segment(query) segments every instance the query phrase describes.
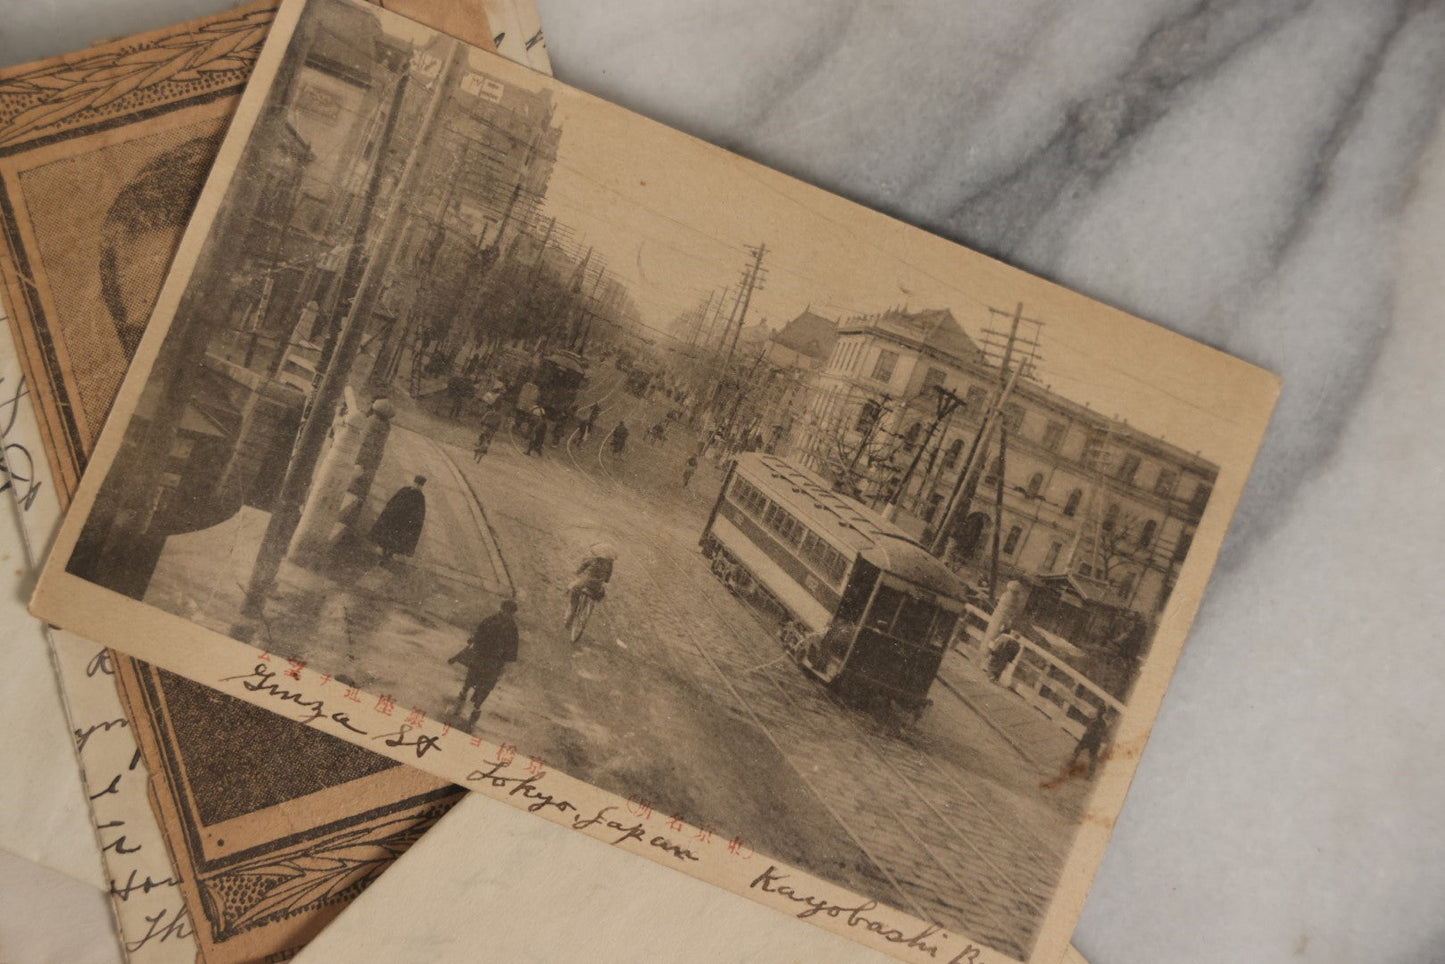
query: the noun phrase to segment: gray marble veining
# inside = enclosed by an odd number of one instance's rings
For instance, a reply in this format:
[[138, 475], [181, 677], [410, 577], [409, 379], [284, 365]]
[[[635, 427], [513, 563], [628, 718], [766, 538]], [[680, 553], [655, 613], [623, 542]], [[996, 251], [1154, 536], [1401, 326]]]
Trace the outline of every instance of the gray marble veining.
[[[1422, 168], [1445, 98], [1445, 0], [539, 0], [555, 68], [563, 80], [1282, 372], [1287, 382], [1279, 413], [1082, 922], [1077, 941], [1099, 961], [1223, 960], [1418, 961], [1440, 956], [1444, 782], [1438, 710], [1445, 701], [1438, 637], [1441, 518], [1432, 498], [1445, 478], [1445, 405], [1434, 385], [1445, 344], [1438, 329], [1445, 219], [1445, 146]], [[226, 5], [222, 0], [111, 0], [100, 17], [79, 15], [93, 0], [0, 1], [0, 62], [14, 62]]]

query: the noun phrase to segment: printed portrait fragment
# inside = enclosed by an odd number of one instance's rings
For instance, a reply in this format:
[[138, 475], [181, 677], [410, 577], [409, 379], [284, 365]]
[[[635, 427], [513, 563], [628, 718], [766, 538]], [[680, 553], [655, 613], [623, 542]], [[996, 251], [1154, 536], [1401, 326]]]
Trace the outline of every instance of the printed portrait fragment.
[[[448, 783], [356, 750], [348, 745], [62, 633], [53, 637], [55, 664], [62, 679], [126, 954], [131, 960], [252, 960], [294, 953], [458, 797]], [[23, 370], [23, 410], [14, 409], [29, 444], [24, 523], [32, 546], [47, 546], [114, 397], [274, 13], [274, 4], [252, 4], [219, 15], [0, 72], [0, 296], [8, 307], [17, 350], [2, 348]], [[535, 12], [525, 4], [458, 0], [417, 10], [459, 36], [546, 68]]]
[[1057, 961], [1065, 946], [1264, 431], [1279, 385], [1271, 374], [643, 119], [392, 14], [346, 0], [283, 4], [32, 604], [38, 615], [210, 688], [463, 785], [905, 960]]

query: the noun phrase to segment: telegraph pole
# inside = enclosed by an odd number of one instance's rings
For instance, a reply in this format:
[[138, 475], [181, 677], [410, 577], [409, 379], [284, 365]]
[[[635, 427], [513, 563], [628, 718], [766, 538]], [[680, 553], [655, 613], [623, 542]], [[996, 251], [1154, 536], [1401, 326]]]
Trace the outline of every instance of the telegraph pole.
[[300, 519], [312, 478], [381, 286], [382, 279], [401, 231], [400, 215], [426, 147], [431, 140], [448, 95], [458, 82], [458, 68], [466, 64], [460, 43], [452, 41], [438, 75], [416, 142], [395, 185], [374, 251], [366, 243], [372, 231], [374, 211], [384, 178], [384, 166], [380, 161], [392, 145], [411, 66], [402, 73], [377, 151], [378, 160], [367, 188], [355, 238], [341, 284], [342, 298], [336, 309], [344, 318], [328, 365], [316, 389], [294, 448], [254, 566], [243, 607], [244, 616], [260, 616]]
[[762, 243], [757, 248], [752, 249], [754, 257], [753, 262], [746, 271], [734, 312], [735, 320], [731, 318], [729, 324], [733, 328], [724, 369], [732, 360], [741, 331], [744, 326], [752, 295], [761, 283], [759, 275], [763, 259], [766, 253], [766, 244]]
[[959, 398], [955, 392], [940, 385], [933, 385], [934, 389], [938, 392], [935, 417], [929, 426], [925, 437], [918, 446], [912, 459], [902, 478], [894, 489], [884, 507], [884, 516], [890, 520], [896, 516], [900, 501], [922, 457], [939, 425], [958, 407], [964, 404], [963, 399]]
[[1018, 378], [1027, 365], [1021, 364], [1010, 370], [1020, 323], [1024, 320], [1022, 315], [1023, 307], [1021, 302], [1014, 312], [999, 374], [1000, 385], [976, 433], [968, 459], [956, 482], [943, 516], [929, 549], [932, 554], [940, 555], [943, 551], [958, 512], [971, 504], [992, 432], [1000, 417], [1002, 408], [1011, 394]]

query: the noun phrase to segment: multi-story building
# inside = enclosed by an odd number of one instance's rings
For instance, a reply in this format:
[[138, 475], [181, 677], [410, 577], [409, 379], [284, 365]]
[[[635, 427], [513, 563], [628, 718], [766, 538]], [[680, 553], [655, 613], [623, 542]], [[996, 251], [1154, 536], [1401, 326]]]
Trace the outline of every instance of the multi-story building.
[[[1152, 617], [1162, 609], [1216, 478], [1218, 468], [1204, 458], [1069, 399], [1030, 379], [1018, 378], [999, 407], [998, 429], [981, 438], [984, 418], [1003, 393], [1004, 379], [949, 311], [894, 311], [842, 321], [829, 362], [812, 377], [806, 411], [792, 440], [791, 455], [889, 514], [906, 529], [931, 538], [952, 500], [958, 503], [948, 520], [949, 558], [958, 566], [990, 570], [996, 533], [1001, 576], [1068, 584], [1068, 590], [1091, 601]], [[938, 388], [960, 402], [945, 413]], [[971, 487], [959, 479], [974, 464]]]

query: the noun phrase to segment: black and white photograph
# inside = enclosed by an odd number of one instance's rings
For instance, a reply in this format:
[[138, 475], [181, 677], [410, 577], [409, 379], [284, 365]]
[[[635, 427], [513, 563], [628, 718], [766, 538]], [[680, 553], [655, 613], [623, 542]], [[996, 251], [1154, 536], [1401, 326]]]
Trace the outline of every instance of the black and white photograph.
[[[802, 902], [802, 890], [776, 884], [795, 869], [868, 901], [832, 904], [829, 927], [884, 933], [887, 914], [929, 926], [882, 939], [921, 948], [935, 932], [961, 935], [1013, 960], [1033, 960], [1047, 923], [1055, 956], [1068, 938], [1103, 838], [1119, 804], [1273, 405], [1278, 381], [1267, 372], [610, 106], [388, 12], [345, 0], [288, 3], [213, 175], [36, 599], [37, 614], [192, 675], [208, 640], [229, 639], [260, 649], [281, 681], [308, 679], [340, 707], [476, 738], [617, 797], [616, 817], [688, 833], [672, 843], [747, 867], [755, 891]], [[150, 644], [138, 612], [162, 613], [207, 635]]]

